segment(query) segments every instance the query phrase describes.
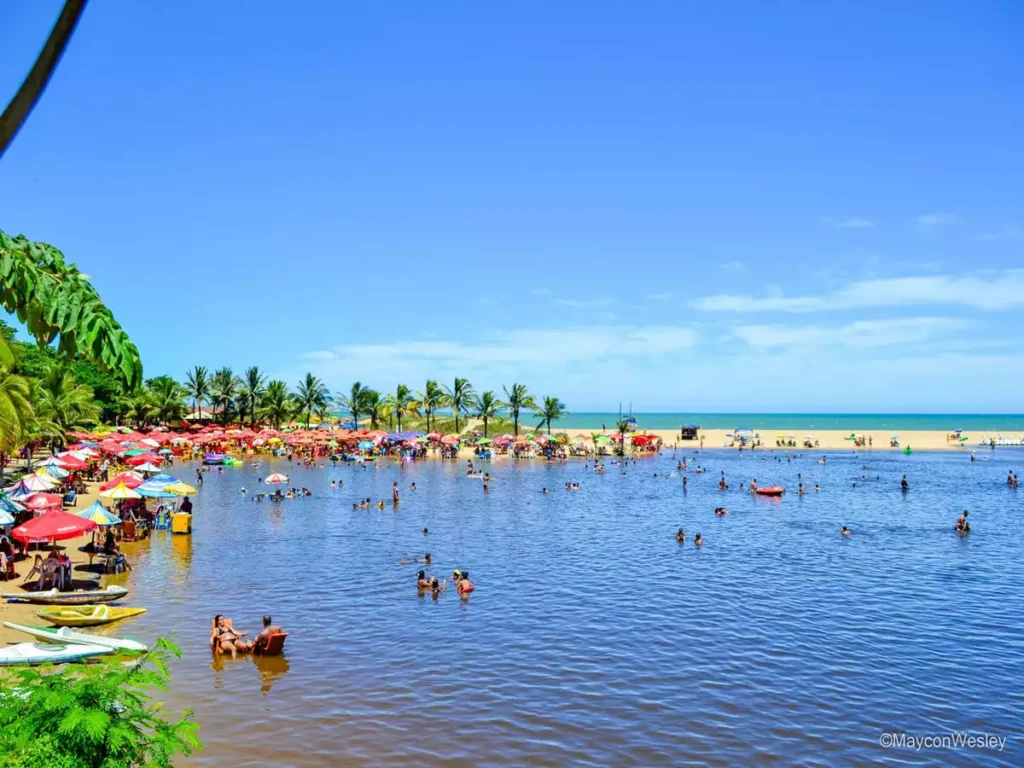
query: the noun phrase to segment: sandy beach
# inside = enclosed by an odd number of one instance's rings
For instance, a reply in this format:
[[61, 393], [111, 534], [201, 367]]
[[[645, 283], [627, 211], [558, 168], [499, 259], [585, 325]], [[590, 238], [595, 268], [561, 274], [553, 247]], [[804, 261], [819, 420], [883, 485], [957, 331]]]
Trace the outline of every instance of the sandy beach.
[[[983, 447], [978, 444], [983, 436], [968, 435], [968, 441], [962, 444], [951, 437], [949, 433], [938, 431], [909, 431], [899, 433], [899, 448], [890, 447], [891, 431], [881, 430], [857, 432], [858, 436], [864, 435], [871, 445], [856, 448], [848, 431], [782, 432], [754, 430], [760, 435], [761, 449], [776, 449], [777, 436], [782, 435], [797, 442], [797, 448], [784, 449], [794, 451], [822, 450], [826, 451], [903, 450], [908, 446], [913, 450], [941, 450], [962, 451], [979, 450]], [[729, 447], [733, 442], [730, 430], [701, 430], [700, 434], [704, 439], [703, 446], [707, 449]], [[661, 437], [665, 445], [700, 446], [700, 441], [680, 440], [678, 430], [648, 430], [647, 434], [656, 434]], [[804, 440], [807, 435], [813, 435], [812, 442], [817, 441], [818, 447], [811, 449], [804, 448]]]
[[[59, 542], [58, 546], [66, 550], [73, 562], [73, 576], [77, 588], [82, 588], [79, 583], [91, 581], [96, 583], [97, 587], [102, 587], [108, 584], [123, 584], [128, 578], [127, 574], [105, 575], [89, 570], [83, 570], [81, 566], [88, 566], [89, 562], [88, 555], [78, 551], [79, 547], [86, 545], [92, 538], [92, 533], [84, 536]], [[6, 601], [0, 601], [0, 622], [8, 621], [22, 623], [47, 625], [36, 613], [42, 606], [26, 603], [10, 603]], [[31, 568], [34, 555], [37, 551], [45, 555], [46, 548], [31, 549], [32, 558], [17, 561], [18, 578], [0, 583], [0, 591], [7, 593], [16, 593], [20, 590], [25, 576]], [[27, 642], [33, 640], [29, 636], [6, 627], [0, 623], [0, 644]], [[98, 488], [101, 482], [86, 482], [87, 491], [78, 497], [78, 508], [89, 506], [98, 498]], [[123, 544], [123, 550], [131, 563], [133, 549], [139, 545], [134, 542]]]

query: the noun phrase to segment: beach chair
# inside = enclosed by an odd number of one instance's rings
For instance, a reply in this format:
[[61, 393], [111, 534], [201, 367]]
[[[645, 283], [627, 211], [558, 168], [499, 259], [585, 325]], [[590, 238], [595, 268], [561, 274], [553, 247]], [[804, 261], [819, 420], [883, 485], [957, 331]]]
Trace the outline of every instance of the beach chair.
[[48, 587], [53, 588], [55, 587], [62, 592], [64, 586], [63, 581], [63, 572], [56, 561], [47, 558], [42, 564], [40, 571], [40, 576], [37, 589], [41, 592]]
[[77, 506], [77, 496], [76, 491], [72, 489], [67, 492], [64, 496], [63, 501], [65, 506]]
[[261, 647], [255, 647], [253, 652], [260, 655], [269, 656], [281, 655], [287, 637], [289, 633], [285, 632], [280, 632], [269, 635], [265, 646]]
[[136, 522], [133, 520], [128, 520], [123, 523], [122, 528], [122, 541], [129, 542], [136, 540]]

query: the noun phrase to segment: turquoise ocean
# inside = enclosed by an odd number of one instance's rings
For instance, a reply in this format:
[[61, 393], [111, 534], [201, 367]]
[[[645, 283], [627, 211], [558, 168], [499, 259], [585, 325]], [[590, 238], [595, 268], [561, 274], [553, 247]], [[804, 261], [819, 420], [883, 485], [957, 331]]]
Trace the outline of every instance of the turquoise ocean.
[[[633, 413], [639, 428], [657, 430], [679, 429], [683, 424], [694, 424], [707, 429], [818, 430], [862, 431], [866, 430], [927, 431], [951, 431], [961, 429], [968, 433], [1024, 432], [1024, 414], [890, 414], [768, 413]], [[617, 413], [583, 413], [572, 413], [552, 426], [562, 429], [601, 429], [603, 425], [612, 430], [619, 417]], [[526, 418], [523, 423], [530, 424], [530, 419]]]

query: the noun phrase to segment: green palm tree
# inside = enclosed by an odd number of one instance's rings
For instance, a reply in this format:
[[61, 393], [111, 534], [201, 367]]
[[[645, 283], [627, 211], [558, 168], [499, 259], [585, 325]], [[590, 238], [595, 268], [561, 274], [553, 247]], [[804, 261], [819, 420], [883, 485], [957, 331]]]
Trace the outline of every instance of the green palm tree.
[[265, 390], [265, 377], [256, 366], [248, 368], [239, 385], [239, 407], [241, 418], [244, 419], [245, 410], [248, 410], [251, 426], [255, 427], [257, 420], [257, 412]]
[[348, 412], [351, 416], [354, 423], [357, 427], [360, 414], [366, 412], [364, 405], [365, 394], [368, 390], [362, 386], [360, 382], [358, 380], [352, 384], [349, 394], [337, 398], [336, 403], [338, 407]]
[[435, 380], [426, 380], [425, 389], [421, 392], [416, 394], [415, 400], [418, 407], [422, 409], [426, 416], [426, 431], [431, 431], [431, 416], [438, 408], [443, 407], [444, 399], [444, 391]]
[[330, 394], [323, 382], [311, 373], [307, 373], [305, 377], [299, 384], [295, 396], [298, 412], [306, 414], [306, 427], [309, 428], [313, 411], [329, 401]]
[[0, 486], [4, 485], [4, 455], [17, 451], [25, 444], [34, 416], [29, 384], [26, 378], [10, 373], [6, 367], [0, 366]]
[[621, 437], [620, 443], [618, 449], [618, 451], [621, 456], [625, 456], [626, 448], [626, 435], [631, 426], [631, 423], [621, 418], [617, 423], [617, 429]]
[[484, 438], [488, 437], [488, 425], [489, 419], [500, 416], [500, 411], [506, 407], [506, 404], [498, 399], [492, 391], [486, 391], [475, 399], [473, 405], [474, 411], [474, 415], [482, 419], [484, 428]]
[[371, 429], [378, 430], [379, 423], [387, 416], [384, 412], [384, 401], [381, 397], [379, 392], [371, 389], [364, 389], [361, 400], [362, 404], [362, 411], [369, 416]]
[[239, 383], [230, 367], [223, 367], [215, 372], [210, 383], [210, 399], [213, 405], [221, 408], [222, 424], [227, 424], [229, 413], [238, 395]]
[[401, 433], [402, 427], [401, 425], [403, 416], [408, 415], [412, 415], [410, 405], [414, 402], [411, 391], [406, 385], [398, 384], [395, 393], [384, 398], [383, 403], [384, 412], [389, 419], [389, 425], [393, 416], [397, 421], [397, 431]]
[[507, 407], [513, 418], [515, 427], [515, 433], [518, 437], [519, 418], [521, 410], [536, 411], [537, 405], [532, 395], [530, 395], [526, 386], [522, 384], [512, 383], [511, 391], [508, 387], [503, 387], [507, 400]]
[[52, 437], [63, 440], [68, 432], [89, 427], [99, 421], [101, 410], [95, 399], [93, 388], [78, 382], [72, 371], [58, 363], [51, 366], [41, 381], [34, 408], [40, 422], [48, 422], [57, 428]]
[[270, 422], [275, 429], [279, 429], [282, 422], [288, 419], [292, 413], [293, 403], [292, 397], [288, 392], [286, 383], [279, 380], [273, 380], [268, 383], [263, 394], [262, 403], [262, 411], [264, 418]]
[[548, 435], [551, 431], [551, 423], [569, 414], [563, 403], [556, 397], [543, 397], [542, 404], [534, 409], [534, 414], [540, 418], [539, 429], [546, 424]]
[[184, 388], [170, 376], [160, 376], [148, 381], [145, 395], [151, 413], [151, 417], [162, 423], [181, 420], [188, 410], [185, 402], [186, 392]]
[[202, 405], [207, 399], [210, 392], [210, 381], [207, 370], [205, 366], [196, 366], [193, 370], [187, 373], [185, 385], [187, 394], [193, 401], [193, 408], [197, 410], [199, 419], [202, 420]]
[[455, 377], [453, 388], [444, 387], [444, 404], [452, 409], [455, 422], [455, 432], [459, 434], [459, 415], [468, 411], [473, 401], [475, 394], [474, 390], [468, 379]]

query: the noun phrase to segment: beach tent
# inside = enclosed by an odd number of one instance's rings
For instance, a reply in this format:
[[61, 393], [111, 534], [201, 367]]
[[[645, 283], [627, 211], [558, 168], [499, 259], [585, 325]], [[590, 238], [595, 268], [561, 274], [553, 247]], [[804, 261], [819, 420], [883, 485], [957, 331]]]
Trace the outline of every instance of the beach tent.
[[95, 529], [96, 523], [60, 510], [53, 510], [42, 514], [13, 529], [12, 536], [25, 544], [69, 539], [78, 537]]

